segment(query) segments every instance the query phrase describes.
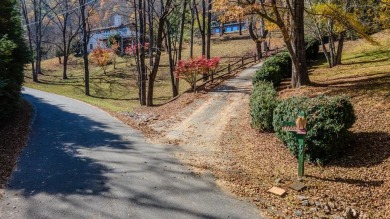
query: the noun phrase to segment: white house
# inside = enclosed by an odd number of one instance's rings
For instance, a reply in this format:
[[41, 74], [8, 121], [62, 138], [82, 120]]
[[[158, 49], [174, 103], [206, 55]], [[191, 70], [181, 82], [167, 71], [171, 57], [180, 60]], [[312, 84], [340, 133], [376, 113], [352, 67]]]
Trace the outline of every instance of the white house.
[[136, 43], [136, 32], [130, 29], [134, 29], [134, 24], [122, 24], [122, 20], [120, 15], [115, 15], [114, 20], [114, 25], [109, 27], [99, 28], [91, 30], [90, 37], [88, 44], [88, 53], [94, 49], [98, 46], [105, 48], [107, 45], [107, 40], [110, 36], [115, 35], [119, 35], [121, 39], [119, 43], [120, 43], [120, 50], [122, 54], [124, 50], [124, 48], [128, 45], [132, 45]]

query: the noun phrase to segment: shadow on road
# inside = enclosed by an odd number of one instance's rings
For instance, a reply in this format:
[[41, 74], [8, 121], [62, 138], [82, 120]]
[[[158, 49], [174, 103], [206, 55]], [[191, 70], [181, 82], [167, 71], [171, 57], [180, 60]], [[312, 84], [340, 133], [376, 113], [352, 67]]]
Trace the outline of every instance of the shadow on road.
[[[33, 125], [28, 146], [22, 154], [17, 168], [14, 172], [7, 189], [7, 206], [0, 207], [0, 211], [7, 212], [14, 216], [38, 218], [54, 217], [86, 218], [92, 215], [107, 218], [122, 218], [126, 216], [141, 218], [149, 217], [154, 218], [190, 217], [201, 218], [225, 218], [229, 216], [237, 217], [241, 214], [258, 217], [233, 198], [227, 197], [216, 188], [213, 180], [201, 179], [170, 156], [172, 147], [157, 146], [146, 143], [138, 136], [122, 126], [98, 120], [89, 115], [72, 113], [66, 104], [51, 104], [50, 100], [44, 100], [32, 95], [23, 95], [26, 99], [33, 103], [39, 110], [36, 121]], [[14, 212], [13, 205], [17, 206], [16, 211], [21, 211], [19, 215]], [[118, 126], [125, 130], [118, 131]]]

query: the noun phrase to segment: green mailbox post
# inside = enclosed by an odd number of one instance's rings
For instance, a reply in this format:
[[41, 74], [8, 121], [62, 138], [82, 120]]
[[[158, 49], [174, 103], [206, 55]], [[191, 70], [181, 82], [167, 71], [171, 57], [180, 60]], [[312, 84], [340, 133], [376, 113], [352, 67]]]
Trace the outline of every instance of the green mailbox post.
[[283, 130], [287, 131], [292, 132], [298, 141], [299, 146], [298, 157], [298, 176], [301, 177], [304, 175], [304, 168], [305, 148], [305, 144], [306, 128], [307, 120], [306, 122], [305, 114], [304, 112], [300, 112], [298, 117], [295, 122], [290, 121], [288, 122], [284, 122], [283, 125]]

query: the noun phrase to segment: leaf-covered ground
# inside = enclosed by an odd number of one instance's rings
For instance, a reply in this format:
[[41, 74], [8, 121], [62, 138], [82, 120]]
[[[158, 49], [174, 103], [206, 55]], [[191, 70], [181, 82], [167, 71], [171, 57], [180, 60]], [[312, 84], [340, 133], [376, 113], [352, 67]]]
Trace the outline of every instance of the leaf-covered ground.
[[[305, 164], [305, 176], [303, 180], [307, 188], [301, 192], [297, 192], [288, 188], [297, 178], [297, 161], [283, 144], [275, 137], [274, 133], [260, 133], [250, 128], [249, 113], [249, 95], [241, 101], [241, 106], [227, 124], [219, 141], [212, 143], [207, 154], [190, 153], [191, 159], [183, 159], [198, 170], [207, 170], [212, 172], [221, 186], [239, 196], [254, 202], [264, 214], [276, 218], [328, 218], [347, 217], [346, 213], [363, 218], [390, 218], [390, 148], [390, 31], [385, 31], [374, 36], [382, 44], [378, 47], [370, 45], [362, 41], [347, 42], [342, 65], [329, 69], [323, 59], [314, 65], [309, 73], [313, 85], [297, 89], [282, 89], [279, 93], [280, 99], [298, 95], [314, 96], [321, 94], [334, 95], [339, 94], [348, 95], [351, 99], [357, 116], [357, 120], [351, 131], [349, 142], [343, 156], [323, 166]], [[187, 110], [196, 110], [199, 105], [198, 100], [205, 102], [210, 98], [208, 94], [201, 93], [196, 95], [185, 95], [172, 103], [145, 111], [138, 111], [130, 120], [134, 122], [134, 118], [139, 118], [137, 124], [142, 127], [147, 127], [159, 120], [180, 124], [180, 121], [174, 121], [175, 113], [179, 112], [183, 115], [190, 114]], [[277, 186], [287, 190], [287, 194], [281, 198], [266, 191], [273, 186]], [[161, 141], [161, 136], [149, 130], [150, 135]], [[149, 115], [149, 119], [141, 119], [145, 115]], [[203, 130], [208, 133], [214, 130]]]
[[29, 125], [32, 114], [32, 109], [31, 105], [24, 101], [23, 101], [19, 109], [15, 113], [9, 120], [0, 122], [0, 187], [0, 199], [2, 196], [2, 190], [6, 184], [8, 178], [11, 174], [21, 151], [23, 149], [27, 142], [29, 130]]

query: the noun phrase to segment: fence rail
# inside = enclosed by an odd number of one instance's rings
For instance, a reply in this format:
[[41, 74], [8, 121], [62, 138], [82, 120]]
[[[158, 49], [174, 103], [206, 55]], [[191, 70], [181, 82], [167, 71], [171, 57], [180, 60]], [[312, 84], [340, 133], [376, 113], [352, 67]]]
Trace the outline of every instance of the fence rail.
[[[262, 58], [260, 59], [257, 58], [257, 55], [240, 57], [239, 59], [231, 63], [230, 64], [230, 60], [227, 64], [222, 65], [225, 67], [220, 66], [220, 68], [210, 74], [207, 74], [206, 76], [199, 79], [196, 82], [202, 81], [203, 83], [199, 85], [197, 85], [198, 88], [204, 86], [209, 83], [214, 81], [216, 79], [221, 78], [225, 76], [230, 75], [240, 69], [250, 64], [254, 63], [254, 64], [262, 59], [273, 55], [279, 52], [281, 48], [276, 48], [267, 52], [262, 53]], [[180, 93], [178, 96], [174, 97], [166, 102], [161, 105], [171, 102], [180, 97], [183, 93]], [[221, 59], [231, 59], [231, 57], [221, 57]], [[189, 90], [184, 91], [184, 93], [190, 90], [192, 90], [192, 88], [187, 89]], [[251, 61], [247, 62], [246, 61], [250, 59], [250, 60]], [[206, 78], [210, 78], [206, 80], [203, 79]]]
[[[199, 87], [203, 86], [208, 83], [212, 82], [216, 79], [229, 75], [246, 66], [253, 63], [254, 64], [259, 61], [260, 61], [257, 57], [257, 55], [253, 55], [251, 56], [244, 56], [233, 62], [227, 62], [229, 63], [223, 65], [218, 69], [212, 72], [197, 80], [197, 82], [202, 81], [204, 82], [196, 87]], [[275, 49], [271, 51], [265, 52], [262, 54], [262, 58], [265, 58], [275, 54], [279, 52], [280, 48], [275, 48]], [[222, 59], [227, 58], [225, 57], [221, 57]], [[232, 57], [227, 57], [229, 59]], [[207, 80], [204, 79], [206, 78]]]

